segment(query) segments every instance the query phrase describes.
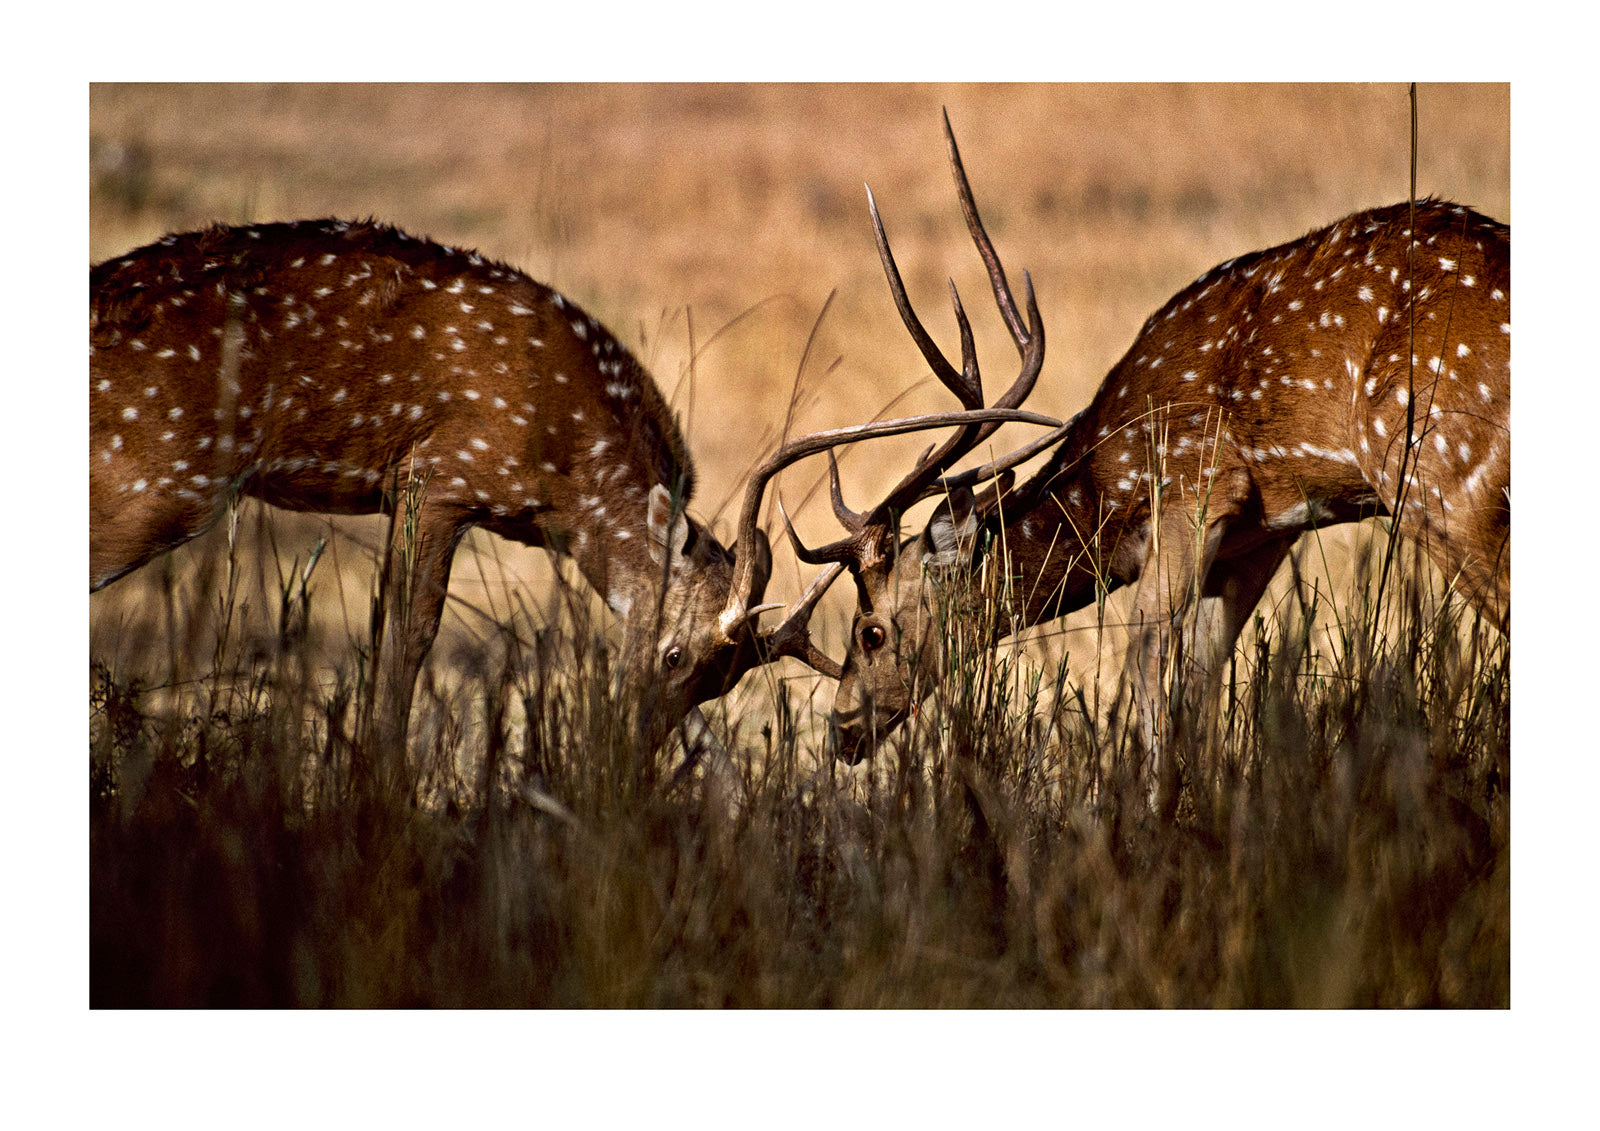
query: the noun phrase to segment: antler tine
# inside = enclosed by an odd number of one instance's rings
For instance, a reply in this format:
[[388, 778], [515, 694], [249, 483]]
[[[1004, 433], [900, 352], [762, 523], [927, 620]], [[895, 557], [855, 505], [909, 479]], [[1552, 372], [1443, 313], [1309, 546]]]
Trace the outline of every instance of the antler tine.
[[[836, 458], [833, 449], [829, 448], [827, 452], [829, 463], [830, 485], [830, 499], [835, 516], [852, 534], [858, 532], [866, 521], [863, 515], [853, 511], [844, 503]], [[782, 506], [780, 499], [780, 511]]]
[[796, 532], [780, 498], [778, 502], [779, 511], [792, 547], [798, 559], [806, 564], [813, 565], [823, 565], [836, 564], [846, 560], [849, 556], [849, 550], [854, 542], [853, 537], [848, 537], [813, 550], [803, 543]]
[[[1029, 332], [1027, 337], [1018, 341], [1023, 363], [1017, 378], [1001, 397], [994, 402], [993, 408], [1017, 408], [1031, 392], [1042, 370], [1045, 347], [1045, 335], [1030, 275], [1025, 269], [1024, 274], [1025, 301], [1029, 316]], [[990, 422], [979, 426], [965, 448], [947, 461], [945, 466], [981, 443], [999, 429], [999, 422]]]
[[[974, 409], [982, 406], [982, 391], [973, 374], [953, 368], [923, 326], [911, 305], [887, 239], [884, 227], [870, 187], [866, 187], [876, 244], [895, 304], [905, 326], [937, 378], [955, 394], [965, 408]], [[958, 318], [965, 324], [958, 297], [956, 303]], [[968, 326], [963, 335], [963, 345], [971, 332]]]
[[1021, 404], [1031, 392], [1042, 369], [1045, 347], [1044, 327], [1038, 307], [1030, 272], [1025, 269], [1023, 273], [1024, 281], [1024, 296], [1029, 322], [1026, 339], [1017, 339], [1022, 363], [1018, 376], [1010, 388], [995, 401], [994, 407], [1014, 408]]
[[809, 619], [818, 601], [846, 567], [843, 562], [833, 562], [815, 576], [801, 596], [791, 607], [783, 622], [761, 637], [762, 648], [771, 659], [786, 655], [799, 659], [824, 675], [837, 680], [842, 676], [842, 667], [819, 649], [809, 635]]
[[1021, 354], [1029, 337], [1016, 308], [1003, 268], [980, 218], [949, 119], [948, 108], [943, 108], [944, 132], [960, 203], [970, 232], [988, 271], [998, 306]]
[[962, 372], [964, 384], [975, 392], [979, 404], [970, 407], [982, 407], [981, 377], [978, 367], [975, 345], [969, 321], [966, 315], [954, 279], [948, 280], [954, 310], [958, 325], [962, 350], [963, 368]]
[[[1023, 364], [1018, 376], [1006, 393], [994, 402], [994, 407], [1015, 407], [1021, 404], [1031, 392], [1042, 369], [1045, 342], [1042, 320], [1039, 314], [1030, 274], [1024, 270], [1025, 304], [1028, 316], [1026, 327], [1020, 316], [1002, 264], [979, 214], [954, 135], [947, 108], [943, 112], [944, 132], [959, 200], [969, 232], [988, 272], [997, 305], [1013, 338]], [[997, 426], [983, 428], [977, 442], [993, 434]]]
[[803, 458], [846, 443], [948, 426], [960, 426], [964, 432], [979, 424], [1012, 422], [1033, 423], [1054, 429], [1062, 422], [1040, 414], [1014, 409], [979, 409], [970, 411], [937, 413], [821, 431], [788, 442], [751, 473], [739, 514], [734, 573], [727, 603], [720, 618], [721, 631], [729, 638], [756, 611], [748, 608], [753, 586], [756, 537], [759, 526], [759, 512], [767, 483], [781, 470]]
[[1025, 462], [1034, 456], [1053, 447], [1063, 439], [1072, 425], [1068, 422], [1036, 439], [1028, 444], [986, 464], [937, 479], [922, 492], [921, 499], [944, 494], [953, 489], [972, 486]]

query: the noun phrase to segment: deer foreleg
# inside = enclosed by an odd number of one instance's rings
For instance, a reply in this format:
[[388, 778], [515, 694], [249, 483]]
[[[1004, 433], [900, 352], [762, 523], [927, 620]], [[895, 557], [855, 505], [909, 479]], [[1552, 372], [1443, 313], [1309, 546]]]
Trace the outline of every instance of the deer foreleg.
[[1170, 749], [1183, 698], [1205, 690], [1196, 673], [1214, 669], [1219, 656], [1230, 648], [1260, 592], [1253, 573], [1247, 584], [1206, 587], [1229, 521], [1238, 515], [1251, 490], [1246, 474], [1219, 475], [1204, 496], [1175, 490], [1152, 517], [1148, 544], [1133, 607], [1124, 682], [1131, 689], [1146, 773], [1153, 776], [1153, 800], [1162, 812], [1169, 812], [1176, 798], [1177, 768]]
[[1288, 539], [1275, 539], [1243, 554], [1213, 561], [1203, 581], [1197, 609], [1185, 628], [1184, 651], [1191, 669], [1205, 680], [1208, 690], [1222, 677], [1228, 659], [1242, 631], [1293, 543]]
[[373, 627], [376, 694], [371, 701], [378, 713], [376, 726], [368, 730], [385, 750], [402, 755], [417, 676], [439, 630], [455, 548], [467, 528], [454, 512], [428, 502], [419, 489], [405, 489], [392, 512]]

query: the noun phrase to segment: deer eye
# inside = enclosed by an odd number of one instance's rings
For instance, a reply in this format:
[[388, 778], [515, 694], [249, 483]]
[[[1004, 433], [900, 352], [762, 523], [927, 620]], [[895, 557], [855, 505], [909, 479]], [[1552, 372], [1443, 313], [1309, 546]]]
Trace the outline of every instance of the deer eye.
[[883, 628], [876, 624], [867, 624], [860, 629], [859, 636], [862, 647], [868, 651], [875, 651], [884, 644], [886, 636]]
[[683, 651], [681, 647], [673, 647], [668, 650], [663, 657], [663, 661], [667, 669], [671, 670], [675, 670], [681, 666], [683, 658]]

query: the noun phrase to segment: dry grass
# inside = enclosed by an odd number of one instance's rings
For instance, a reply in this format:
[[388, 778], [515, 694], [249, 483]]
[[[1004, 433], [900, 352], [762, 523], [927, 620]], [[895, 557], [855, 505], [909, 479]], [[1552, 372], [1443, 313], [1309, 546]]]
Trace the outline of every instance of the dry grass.
[[[750, 677], [725, 706], [754, 799], [733, 822], [709, 820], [696, 791], [662, 792], [657, 763], [628, 746], [581, 689], [594, 653], [583, 599], [569, 600], [540, 554], [476, 535], [459, 561], [433, 674], [437, 691], [417, 741], [420, 807], [390, 797], [352, 806], [341, 728], [355, 685], [377, 526], [245, 509], [235, 604], [219, 600], [228, 547], [220, 531], [92, 599], [94, 800], [92, 981], [99, 1001], [699, 1005], [1506, 1004], [1509, 999], [1508, 699], [1471, 700], [1473, 683], [1504, 691], [1503, 653], [1465, 653], [1431, 608], [1402, 614], [1384, 639], [1318, 656], [1279, 584], [1268, 631], [1250, 640], [1227, 752], [1200, 746], [1178, 830], [1142, 821], [1138, 787], [1116, 776], [1115, 745], [1068, 705], [1098, 655], [1094, 610], [1011, 653], [1004, 696], [953, 691], [926, 714], [949, 722], [866, 774], [844, 775], [817, 757], [817, 717], [832, 692], [787, 670]], [[370, 214], [510, 261], [578, 299], [638, 351], [683, 412], [711, 515], [760, 453], [749, 437], [778, 428], [807, 333], [834, 289], [796, 430], [860, 421], [925, 379], [878, 272], [860, 184], [872, 183], [915, 302], [940, 342], [953, 345], [944, 276], [967, 296], [992, 389], [1012, 357], [959, 217], [939, 141], [938, 108], [947, 104], [984, 215], [1012, 273], [1032, 271], [1052, 350], [1032, 407], [1064, 416], [1083, 404], [1152, 308], [1211, 264], [1406, 194], [1403, 87], [874, 87], [94, 87], [91, 93], [91, 251], [96, 259], [207, 221]], [[1509, 89], [1424, 87], [1419, 187], [1509, 219]], [[1360, 537], [1338, 533], [1302, 555], [1316, 592], [1360, 604], [1359, 571], [1319, 566], [1360, 556]], [[291, 564], [330, 533], [304, 632], [282, 633]], [[843, 461], [848, 493], [863, 500], [915, 452], [913, 439]], [[831, 517], [804, 469], [788, 473], [783, 494], [804, 535], [830, 538]], [[835, 593], [817, 619], [833, 652], [849, 593]], [[994, 744], [950, 744], [976, 710]], [[539, 684], [551, 656], [569, 657], [573, 684]], [[773, 595], [792, 595], [803, 579], [781, 554]], [[899, 408], [944, 407], [945, 394], [923, 383]], [[1467, 742], [1465, 719], [1492, 722]]]
[[678, 782], [670, 753], [641, 748], [627, 710], [609, 695], [609, 651], [576, 604], [534, 633], [449, 657], [452, 678], [424, 684], [402, 784], [375, 785], [353, 726], [364, 690], [354, 663], [328, 671], [298, 631], [297, 587], [281, 602], [220, 583], [215, 600], [282, 608], [267, 632], [221, 639], [222, 675], [172, 705], [101, 665], [91, 687], [90, 1001], [97, 1006], [1026, 1007], [1507, 1006], [1510, 998], [1508, 649], [1500, 637], [1398, 595], [1383, 633], [1348, 615], [1338, 664], [1307, 649], [1305, 622], [1288, 618], [1256, 636], [1207, 726], [1189, 726], [1171, 748], [1184, 770], [1177, 820], [1156, 819], [1124, 728], [1099, 724], [1059, 667], [1041, 669], [1016, 650], [979, 651], [956, 625], [948, 677], [917, 720], [865, 774], [817, 764], [815, 718], [801, 691], [761, 682], [720, 722], [739, 771], [732, 795], [697, 777]]

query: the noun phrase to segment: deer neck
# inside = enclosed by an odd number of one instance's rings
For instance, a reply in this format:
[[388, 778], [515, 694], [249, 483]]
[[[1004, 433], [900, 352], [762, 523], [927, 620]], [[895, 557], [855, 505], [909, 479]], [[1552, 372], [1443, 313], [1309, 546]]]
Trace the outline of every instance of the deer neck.
[[571, 558], [579, 573], [618, 617], [627, 620], [635, 608], [651, 602], [651, 597], [661, 589], [663, 571], [648, 555], [645, 508], [624, 503], [610, 506], [595, 500], [594, 506], [581, 506], [572, 513], [561, 537], [552, 540], [555, 549]]
[[[663, 570], [651, 551], [647, 519], [650, 494], [660, 484], [686, 498], [694, 486], [694, 471], [673, 415], [643, 367], [600, 324], [551, 291], [548, 305], [579, 333], [566, 337], [560, 358], [529, 357], [528, 368], [543, 367], [556, 383], [561, 397], [536, 406], [540, 414], [531, 418], [532, 444], [524, 458], [528, 479], [543, 500], [532, 528], [516, 516], [483, 523], [505, 537], [544, 546], [571, 559], [581, 575], [617, 615], [626, 619], [631, 610], [660, 596]], [[599, 370], [599, 380], [576, 377], [591, 365]], [[561, 327], [546, 330], [546, 338], [554, 338]]]
[[[1094, 600], [1098, 584], [1112, 590], [1121, 582], [1112, 563], [1111, 540], [1104, 533], [1121, 527], [1115, 501], [1106, 498], [1096, 483], [1089, 456], [1095, 440], [1095, 414], [1086, 410], [1077, 416], [1049, 462], [1015, 494], [1015, 502], [1003, 516], [1005, 547], [1009, 556], [1018, 630], [1082, 608]], [[989, 520], [998, 529], [997, 515]]]

